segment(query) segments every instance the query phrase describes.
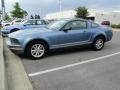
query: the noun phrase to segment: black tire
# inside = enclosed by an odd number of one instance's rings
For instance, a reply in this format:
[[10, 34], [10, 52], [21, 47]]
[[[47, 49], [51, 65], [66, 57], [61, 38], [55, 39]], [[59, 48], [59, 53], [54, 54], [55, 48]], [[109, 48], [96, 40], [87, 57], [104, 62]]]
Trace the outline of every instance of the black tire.
[[13, 29], [13, 31], [12, 29], [10, 33], [16, 32], [17, 31], [21, 29]]
[[[40, 41], [34, 41], [30, 43], [29, 43], [26, 48], [25, 53], [26, 56], [27, 54], [27, 57], [32, 59], [35, 60], [40, 59], [46, 56], [48, 52], [48, 47], [44, 42]], [[38, 45], [42, 45], [44, 49], [44, 53], [40, 56], [36, 57], [32, 54], [32, 47], [35, 47], [33, 46], [38, 44]]]
[[[99, 51], [103, 49], [105, 41], [105, 38], [102, 36], [100, 36], [96, 38], [93, 43], [92, 48], [97, 51]], [[101, 45], [97, 45], [98, 42], [101, 42]]]

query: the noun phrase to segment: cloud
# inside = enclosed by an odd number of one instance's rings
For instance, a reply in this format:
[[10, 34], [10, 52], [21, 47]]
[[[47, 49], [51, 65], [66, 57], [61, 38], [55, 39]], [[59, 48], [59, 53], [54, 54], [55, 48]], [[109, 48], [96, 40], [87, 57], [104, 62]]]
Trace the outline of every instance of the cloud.
[[[42, 12], [42, 15], [44, 15], [48, 13], [57, 12], [59, 9], [59, 5], [58, 0], [5, 0], [6, 2], [6, 8], [9, 13], [10, 9], [11, 11], [13, 7], [13, 4], [17, 1], [19, 2], [22, 8], [26, 10], [30, 13], [32, 14], [33, 12], [33, 14]], [[74, 9], [79, 6], [87, 6], [85, 7], [89, 8], [103, 9], [112, 10], [119, 9], [120, 5], [120, 0], [61, 0], [62, 2], [62, 10], [73, 9]]]
[[20, 0], [5, 0], [6, 3], [9, 3], [20, 2]]
[[43, 0], [39, 3], [42, 3], [47, 4], [56, 2], [56, 0]]

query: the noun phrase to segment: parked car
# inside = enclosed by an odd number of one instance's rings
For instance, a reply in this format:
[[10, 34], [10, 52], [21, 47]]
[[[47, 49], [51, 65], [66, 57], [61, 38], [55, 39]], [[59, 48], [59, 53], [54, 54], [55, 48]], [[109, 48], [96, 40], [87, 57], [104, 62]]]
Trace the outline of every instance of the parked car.
[[24, 21], [24, 19], [16, 18], [18, 19], [16, 19], [9, 21], [1, 21], [1, 26], [3, 27], [7, 26], [20, 24], [20, 23]]
[[111, 40], [113, 35], [112, 29], [109, 27], [103, 27], [93, 22], [81, 19], [64, 19], [52, 23], [45, 28], [39, 28], [23, 31], [25, 30], [15, 32], [10, 34], [9, 35], [7, 43], [8, 47], [9, 45], [10, 50], [17, 54], [25, 54], [29, 57], [33, 59], [38, 59], [42, 58], [47, 54], [49, 50], [66, 47], [77, 46], [88, 45], [92, 46], [95, 50], [99, 50], [103, 49], [104, 45], [104, 43]]
[[4, 36], [5, 34], [5, 36], [10, 33], [20, 30], [24, 30], [32, 28], [41, 28], [46, 26], [46, 24], [45, 20], [37, 19], [30, 19], [28, 20], [27, 20], [23, 22], [19, 23], [21, 24], [7, 26], [3, 28], [2, 29], [1, 31]]
[[110, 26], [110, 21], [103, 21], [101, 24], [101, 25]]
[[11, 25], [17, 25], [23, 22], [24, 21], [26, 20], [18, 18], [16, 19], [14, 19], [11, 23]]
[[1, 24], [2, 27], [11, 25], [11, 22], [7, 21], [2, 21]]

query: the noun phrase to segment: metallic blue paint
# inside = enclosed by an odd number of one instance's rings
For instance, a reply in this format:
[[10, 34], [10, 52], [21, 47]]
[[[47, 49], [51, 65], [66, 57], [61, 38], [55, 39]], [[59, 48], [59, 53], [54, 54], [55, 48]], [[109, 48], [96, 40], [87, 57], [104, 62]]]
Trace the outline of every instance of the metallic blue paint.
[[[111, 40], [113, 35], [112, 29], [109, 27], [105, 27], [101, 26], [95, 27], [96, 28], [91, 27], [91, 24], [95, 22], [93, 22], [81, 19], [68, 19], [67, 18], [68, 22], [66, 22], [66, 24], [72, 21], [79, 20], [85, 21], [86, 22], [88, 27], [85, 29], [80, 29], [64, 31], [60, 29], [61, 30], [54, 30], [46, 28], [36, 28], [24, 31], [24, 30], [19, 31], [9, 34], [9, 39], [10, 44], [7, 45], [10, 46], [12, 45], [13, 47], [17, 44], [13, 44], [15, 43], [10, 41], [13, 41], [11, 40], [10, 39], [13, 39], [11, 38], [18, 40], [18, 45], [20, 45], [22, 52], [20, 51], [21, 54], [23, 54], [27, 45], [29, 45], [29, 42], [36, 40], [41, 40], [45, 41], [49, 45], [49, 49], [59, 48], [64, 47], [80, 45], [88, 45], [92, 44], [95, 38], [100, 35], [104, 36], [106, 40], [106, 42]], [[59, 22], [58, 20], [57, 22]]]

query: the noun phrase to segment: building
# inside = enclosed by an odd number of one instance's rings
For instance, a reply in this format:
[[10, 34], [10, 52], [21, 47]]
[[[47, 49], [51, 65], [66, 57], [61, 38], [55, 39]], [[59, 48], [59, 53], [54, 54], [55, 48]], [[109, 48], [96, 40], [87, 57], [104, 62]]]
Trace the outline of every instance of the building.
[[[67, 11], [63, 11], [54, 13], [47, 14], [44, 18], [45, 19], [57, 19], [70, 18], [74, 18], [76, 14], [76, 11], [74, 10], [65, 10]], [[102, 10], [90, 9], [87, 11], [89, 12], [89, 16], [87, 17], [95, 17], [96, 13], [100, 13], [99, 12], [102, 14], [105, 14], [106, 12]]]
[[95, 17], [95, 21], [98, 23], [101, 23], [103, 21], [110, 21], [112, 25], [113, 24], [120, 24], [120, 12], [113, 12], [115, 11], [104, 14], [96, 13]]
[[46, 19], [56, 19], [69, 18], [74, 18], [76, 13], [74, 10], [67, 10], [69, 11], [64, 11], [53, 13], [48, 14], [43, 18]]
[[[96, 22], [100, 24], [102, 21], [110, 21], [112, 25], [113, 24], [120, 24], [120, 11], [113, 11], [109, 12], [104, 10], [90, 9], [88, 9], [89, 14], [88, 18], [90, 18], [91, 20], [91, 18], [96, 21]], [[48, 14], [43, 18], [46, 19], [57, 19], [70, 18], [74, 18], [76, 14], [76, 11], [72, 10], [66, 10], [68, 11], [64, 11], [53, 13]]]

